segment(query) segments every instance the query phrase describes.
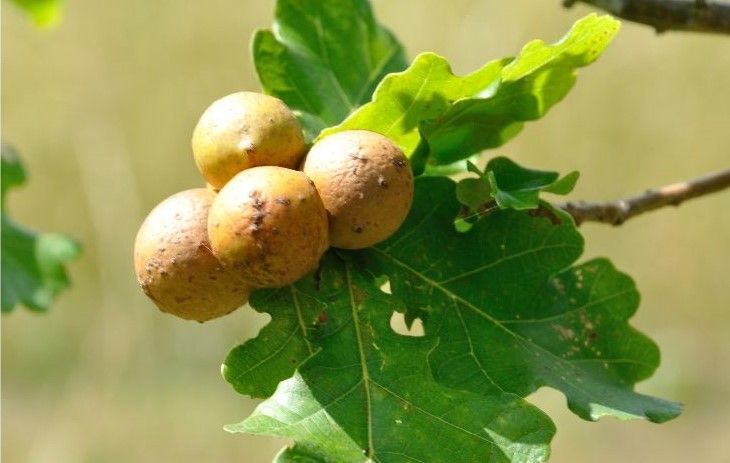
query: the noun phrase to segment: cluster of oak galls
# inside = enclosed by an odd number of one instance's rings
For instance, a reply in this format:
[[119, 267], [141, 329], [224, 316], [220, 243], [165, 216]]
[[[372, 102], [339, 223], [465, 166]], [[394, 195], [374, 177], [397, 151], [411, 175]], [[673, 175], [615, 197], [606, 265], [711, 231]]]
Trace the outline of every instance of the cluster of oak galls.
[[244, 305], [252, 291], [258, 288], [276, 288], [291, 284], [315, 269], [327, 248], [361, 249], [385, 240], [399, 228], [409, 211], [413, 196], [413, 175], [406, 156], [391, 140], [374, 132], [358, 130], [343, 131], [319, 140], [308, 151], [300, 126], [292, 111], [279, 99], [254, 92], [238, 92], [216, 100], [202, 115], [193, 133], [192, 146], [196, 165], [207, 182], [207, 187], [182, 191], [164, 200], [150, 212], [137, 234], [134, 252], [135, 271], [140, 286], [162, 311], [201, 322], [227, 314]]

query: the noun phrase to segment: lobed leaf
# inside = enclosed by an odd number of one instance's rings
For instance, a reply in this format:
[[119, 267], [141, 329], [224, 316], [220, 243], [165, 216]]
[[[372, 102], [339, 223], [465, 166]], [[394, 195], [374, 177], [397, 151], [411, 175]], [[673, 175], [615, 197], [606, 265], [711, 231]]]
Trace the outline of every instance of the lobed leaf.
[[62, 234], [50, 233], [39, 234], [15, 223], [7, 214], [6, 195], [11, 188], [22, 185], [26, 179], [25, 171], [16, 152], [7, 145], [2, 145], [2, 170], [1, 259], [1, 286], [2, 290], [0, 306], [3, 312], [10, 312], [17, 304], [22, 304], [34, 311], [45, 311], [49, 309], [55, 297], [70, 285], [64, 264], [80, 256], [81, 248], [76, 241]]
[[508, 392], [524, 397], [544, 385], [563, 391], [571, 409], [582, 418], [594, 420], [607, 415], [623, 418], [644, 418], [659, 422], [673, 418], [681, 412], [678, 404], [633, 392], [633, 384], [651, 375], [659, 363], [658, 349], [652, 341], [628, 325], [627, 320], [637, 309], [639, 297], [631, 278], [617, 271], [605, 258], [570, 267], [582, 253], [583, 241], [569, 217], [565, 213], [545, 207], [529, 212], [502, 210], [491, 213], [479, 221], [466, 233], [459, 233], [450, 225], [459, 208], [452, 181], [441, 178], [425, 178], [419, 181], [412, 211], [403, 227], [389, 240], [366, 251], [368, 268], [388, 276], [392, 294], [407, 303], [407, 320], [422, 317], [427, 334], [438, 337], [440, 341], [428, 357], [435, 379], [446, 386], [487, 395]]
[[561, 178], [557, 172], [532, 169], [525, 168], [505, 157], [497, 157], [490, 160], [483, 172], [472, 164], [468, 164], [469, 171], [477, 174], [477, 178], [469, 177], [462, 180], [457, 184], [456, 195], [460, 202], [466, 206], [473, 212], [479, 212], [485, 205], [493, 201], [499, 208], [521, 210], [538, 208], [540, 201], [539, 196], [541, 192], [547, 192], [564, 195], [570, 193], [578, 180], [579, 173], [574, 171]]
[[296, 450], [286, 450], [279, 461], [361, 462], [432, 461], [459, 461], [512, 462], [544, 461], [549, 454], [548, 444], [554, 433], [553, 425], [545, 415], [512, 393], [492, 394], [487, 397], [464, 391], [453, 390], [437, 384], [431, 377], [427, 357], [435, 345], [435, 338], [402, 337], [391, 330], [389, 320], [393, 310], [400, 310], [397, 300], [382, 292], [374, 283], [374, 278], [355, 262], [330, 255], [323, 264], [322, 286], [310, 285], [308, 297], [329, 300], [327, 322], [318, 326], [314, 338], [320, 350], [297, 370], [293, 377], [282, 382], [272, 397], [261, 404], [251, 416], [239, 424], [226, 427], [229, 431], [271, 435], [292, 438], [297, 442]]
[[386, 74], [406, 68], [403, 49], [393, 35], [375, 21], [370, 5], [366, 0], [277, 0], [273, 30], [259, 30], [254, 34], [252, 49], [255, 66], [264, 91], [283, 100], [286, 104], [300, 113], [300, 118], [309, 141], [325, 127], [339, 123], [352, 111], [369, 100], [376, 85]]
[[365, 105], [337, 126], [323, 131], [322, 137], [342, 130], [355, 129], [373, 130], [394, 139], [408, 156], [413, 156], [418, 150], [419, 156], [415, 156], [419, 169], [424, 162], [440, 165], [453, 163], [485, 149], [501, 146], [521, 130], [524, 122], [539, 118], [564, 97], [575, 84], [575, 69], [593, 63], [618, 31], [619, 22], [609, 16], [591, 14], [576, 23], [560, 41], [550, 46], [539, 40], [528, 43], [517, 57], [490, 62], [475, 72], [462, 77], [455, 76], [444, 58], [431, 53], [420, 54], [406, 71], [387, 76], [376, 89], [372, 102]]

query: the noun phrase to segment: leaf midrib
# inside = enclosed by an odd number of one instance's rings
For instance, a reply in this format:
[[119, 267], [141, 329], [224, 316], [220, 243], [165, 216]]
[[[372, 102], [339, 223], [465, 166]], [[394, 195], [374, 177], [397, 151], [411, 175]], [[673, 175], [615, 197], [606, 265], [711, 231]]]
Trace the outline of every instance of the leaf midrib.
[[368, 446], [366, 456], [371, 459], [375, 450], [374, 447], [372, 427], [372, 405], [369, 384], [370, 380], [369, 373], [366, 360], [366, 356], [361, 332], [359, 319], [357, 311], [358, 311], [353, 292], [350, 265], [346, 263], [345, 268], [346, 279], [348, 287], [353, 324], [355, 331], [362, 372], [362, 379], [365, 387], [367, 422], [367, 432]]

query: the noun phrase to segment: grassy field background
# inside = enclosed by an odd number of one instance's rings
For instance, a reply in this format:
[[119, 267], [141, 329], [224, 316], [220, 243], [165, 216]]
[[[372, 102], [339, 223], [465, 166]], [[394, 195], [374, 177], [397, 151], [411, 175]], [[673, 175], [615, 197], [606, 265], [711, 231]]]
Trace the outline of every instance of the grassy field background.
[[[150, 462], [268, 462], [284, 441], [226, 434], [221, 425], [242, 419], [256, 403], [236, 394], [221, 378], [218, 367], [230, 348], [254, 334], [265, 319], [245, 308], [224, 319], [200, 325], [160, 314], [135, 286], [130, 250], [138, 224], [157, 202], [176, 191], [202, 185], [192, 161], [189, 138], [200, 113], [213, 99], [234, 91], [259, 89], [247, 50], [253, 28], [270, 25], [274, 2], [234, 0], [180, 1], [171, 0], [111, 2], [68, 0], [66, 18], [54, 31], [36, 31], [20, 13], [4, 2], [2, 18], [2, 137], [20, 150], [31, 175], [28, 186], [12, 194], [10, 206], [16, 219], [40, 229], [68, 232], [85, 243], [84, 257], [70, 266], [74, 286], [46, 316], [36, 316], [22, 309], [2, 318], [2, 460], [7, 463]], [[644, 300], [633, 323], [660, 343], [663, 365], [639, 390], [684, 402], [686, 410], [681, 418], [661, 426], [643, 422], [583, 422], [567, 411], [561, 394], [541, 389], [533, 399], [555, 419], [558, 429], [553, 448], [554, 462], [730, 462], [730, 368], [726, 367], [730, 352], [730, 195], [725, 193], [645, 216], [617, 228], [586, 224], [587, 257], [606, 255], [636, 279]], [[542, 121], [530, 124], [514, 142], [487, 155], [502, 154], [530, 166], [583, 172], [574, 199], [611, 199], [730, 165], [730, 37], [680, 34], [657, 35], [648, 28], [627, 23], [602, 60], [581, 73], [576, 89]], [[588, 8], [562, 9], [559, 1], [407, 0], [396, 2], [375, 1], [378, 17], [399, 35], [411, 56], [430, 49], [448, 57], [459, 74], [471, 71], [489, 59], [514, 54], [529, 38], [558, 39]]]

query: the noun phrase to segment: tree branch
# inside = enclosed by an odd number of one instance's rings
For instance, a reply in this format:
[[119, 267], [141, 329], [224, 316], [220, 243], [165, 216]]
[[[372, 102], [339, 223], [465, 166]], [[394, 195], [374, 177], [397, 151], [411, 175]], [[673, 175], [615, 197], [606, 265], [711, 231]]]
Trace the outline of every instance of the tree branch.
[[604, 10], [613, 15], [631, 21], [651, 25], [659, 33], [670, 30], [730, 34], [730, 3], [711, 0], [563, 0], [564, 6], [569, 7], [579, 2], [591, 5]]
[[614, 225], [620, 225], [632, 217], [670, 205], [677, 206], [686, 200], [720, 191], [724, 189], [730, 188], [730, 168], [691, 180], [668, 185], [655, 189], [651, 189], [641, 194], [631, 197], [614, 201], [592, 203], [581, 201], [556, 205], [571, 214], [578, 225], [587, 221], [606, 223]]

